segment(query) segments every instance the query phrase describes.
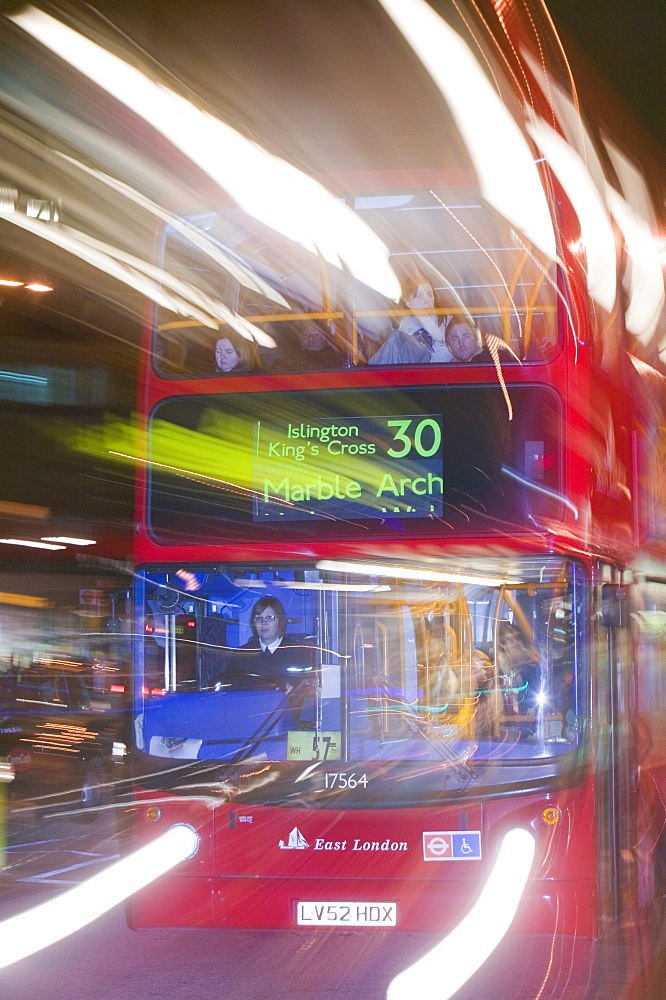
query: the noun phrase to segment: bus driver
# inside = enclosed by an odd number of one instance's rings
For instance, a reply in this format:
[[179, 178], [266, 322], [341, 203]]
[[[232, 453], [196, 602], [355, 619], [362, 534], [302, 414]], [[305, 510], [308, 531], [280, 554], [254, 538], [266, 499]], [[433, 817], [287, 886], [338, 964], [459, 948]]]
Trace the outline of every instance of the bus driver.
[[253, 635], [248, 641], [233, 652], [227, 668], [226, 674], [253, 675], [273, 680], [281, 686], [293, 687], [309, 673], [313, 674], [312, 647], [300, 643], [294, 643], [286, 633], [287, 617], [282, 603], [276, 597], [266, 596], [259, 599], [253, 607], [250, 618]]

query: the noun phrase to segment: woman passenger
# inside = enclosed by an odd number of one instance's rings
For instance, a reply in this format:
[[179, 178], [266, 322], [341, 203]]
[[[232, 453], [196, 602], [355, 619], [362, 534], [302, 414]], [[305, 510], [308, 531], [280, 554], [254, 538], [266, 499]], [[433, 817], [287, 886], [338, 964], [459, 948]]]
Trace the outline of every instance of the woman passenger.
[[427, 701], [427, 709], [431, 712], [435, 713], [444, 711], [448, 706], [452, 698], [458, 694], [460, 683], [458, 676], [450, 664], [447, 646], [443, 639], [432, 635], [428, 640], [426, 646], [426, 664], [425, 693]]
[[[446, 321], [440, 321], [440, 316], [423, 314], [416, 316], [403, 316], [397, 329], [390, 334], [387, 340], [369, 360], [371, 365], [403, 363], [450, 362], [454, 356], [446, 345], [445, 334]], [[437, 308], [435, 290], [431, 282], [421, 276], [406, 280], [404, 288], [403, 306], [408, 309], [421, 310]]]
[[235, 331], [229, 328], [225, 328], [223, 334], [217, 341], [215, 347], [215, 371], [228, 373], [233, 372], [242, 372], [256, 370], [262, 367], [256, 347], [254, 343], [241, 336]]
[[506, 676], [512, 693], [512, 710], [521, 714], [536, 713], [542, 694], [542, 679], [541, 659], [538, 651], [533, 644], [518, 627], [505, 621], [498, 629], [498, 659], [502, 674]]
[[474, 690], [476, 702], [475, 717], [475, 729], [477, 734], [487, 729], [502, 713], [504, 706], [504, 700], [502, 691], [496, 684], [495, 674], [493, 662], [483, 650], [475, 648], [472, 652], [471, 662]]
[[[428, 348], [431, 362], [447, 362], [453, 360], [453, 355], [446, 345], [445, 336], [446, 318], [435, 315], [421, 315], [417, 316], [406, 316], [401, 319], [398, 329], [414, 337]], [[434, 309], [436, 305], [436, 294], [433, 285], [426, 279], [420, 278], [410, 279], [406, 283], [404, 299], [406, 307], [414, 310], [427, 309]]]

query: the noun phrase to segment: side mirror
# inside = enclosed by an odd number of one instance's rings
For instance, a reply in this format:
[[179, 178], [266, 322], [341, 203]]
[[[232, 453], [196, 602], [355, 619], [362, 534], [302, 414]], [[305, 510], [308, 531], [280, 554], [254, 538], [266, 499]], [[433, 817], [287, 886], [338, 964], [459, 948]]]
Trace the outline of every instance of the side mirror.
[[601, 590], [601, 621], [604, 626], [610, 628], [626, 627], [629, 623], [628, 604], [628, 589], [627, 585], [603, 584]]

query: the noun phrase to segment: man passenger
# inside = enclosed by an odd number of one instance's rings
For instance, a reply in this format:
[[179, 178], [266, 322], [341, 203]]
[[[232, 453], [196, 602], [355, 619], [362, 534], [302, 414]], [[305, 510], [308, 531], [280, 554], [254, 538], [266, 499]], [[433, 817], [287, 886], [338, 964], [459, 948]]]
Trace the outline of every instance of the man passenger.
[[488, 350], [483, 344], [482, 337], [479, 329], [464, 319], [454, 319], [448, 324], [445, 334], [446, 344], [452, 355], [452, 362], [475, 363], [485, 363], [492, 362], [492, 358]]
[[319, 320], [307, 320], [295, 325], [296, 343], [284, 346], [274, 363], [274, 367], [281, 370], [308, 371], [341, 368], [344, 363], [343, 354], [333, 340], [325, 323]]

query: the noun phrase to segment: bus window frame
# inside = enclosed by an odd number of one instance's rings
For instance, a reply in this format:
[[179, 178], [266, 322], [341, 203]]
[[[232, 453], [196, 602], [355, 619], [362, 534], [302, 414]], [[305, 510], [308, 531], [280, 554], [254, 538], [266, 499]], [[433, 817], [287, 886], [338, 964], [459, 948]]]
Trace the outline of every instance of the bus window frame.
[[[252, 379], [300, 373], [306, 377], [313, 372], [366, 371], [374, 367], [365, 360], [358, 362], [357, 328], [359, 318], [387, 316], [397, 319], [414, 314], [401, 303], [395, 308], [376, 310], [349, 310], [342, 301], [341, 308], [332, 308], [324, 286], [324, 299], [320, 310], [302, 310], [280, 314], [271, 313], [243, 316], [243, 322], [250, 322], [260, 326], [310, 320], [317, 320], [336, 325], [335, 341], [344, 341], [344, 365], [301, 371], [281, 367], [275, 370], [262, 368], [240, 372], [221, 372], [214, 369], [214, 341], [220, 338], [220, 330], [211, 330], [211, 371], [163, 372], [159, 366], [160, 353], [159, 344], [160, 332], [166, 328], [187, 327], [205, 329], [204, 324], [195, 320], [174, 320], [164, 324], [158, 323], [161, 306], [153, 301], [149, 319], [151, 335], [150, 368], [159, 380], [180, 382], [243, 377]], [[500, 352], [500, 362], [502, 367], [551, 365], [563, 350], [566, 329], [570, 324], [568, 307], [563, 302], [565, 278], [561, 264], [556, 260], [549, 265], [554, 272], [551, 280], [545, 272], [539, 285], [550, 284], [553, 288], [552, 309], [555, 341], [546, 357], [526, 357], [516, 360], [509, 351]], [[474, 364], [473, 358], [468, 362], [410, 362], [397, 364], [381, 365], [382, 369], [428, 368], [433, 363], [439, 371], [451, 365], [451, 371], [469, 366], [476, 370], [495, 369], [495, 365], [487, 361]], [[425, 311], [425, 315], [442, 315], [454, 319], [459, 315], [448, 306]], [[158, 244], [158, 257], [163, 260], [170, 227], [164, 226]], [[477, 315], [479, 308], [471, 305], [458, 318], [473, 317], [477, 322], [484, 314]], [[241, 285], [236, 279], [234, 301], [229, 308], [237, 309]], [[514, 313], [507, 307], [499, 314], [505, 319]], [[528, 310], [531, 327], [532, 306]], [[530, 349], [529, 343], [523, 352], [527, 355]], [[337, 329], [337, 323], [342, 325], [341, 331]]]
[[[576, 594], [580, 587], [591, 589], [590, 579], [582, 563], [568, 556], [562, 556], [563, 564], [566, 568], [566, 579], [546, 584], [546, 588], [567, 587], [571, 593], [572, 609], [578, 607], [574, 614], [575, 625], [571, 633], [572, 658], [577, 646], [582, 654], [575, 665], [575, 682], [572, 693], [578, 702], [578, 739], [566, 752], [548, 757], [518, 757], [512, 760], [489, 757], [475, 758], [475, 766], [495, 773], [495, 778], [484, 786], [472, 785], [474, 796], [484, 800], [510, 793], [515, 795], [517, 787], [526, 792], [541, 791], [546, 792], [573, 787], [581, 782], [589, 753], [587, 719], [591, 710], [585, 694], [590, 686], [590, 658], [584, 636], [589, 626], [585, 616], [584, 592], [582, 605]], [[135, 586], [136, 608], [147, 607], [146, 587], [155, 583], [154, 577], [173, 572], [173, 565], [162, 563], [138, 566]], [[358, 760], [349, 758], [346, 763], [361, 766], [369, 774], [401, 773], [405, 778], [416, 762], [408, 759], [378, 760]], [[145, 712], [145, 694], [142, 690], [145, 645], [143, 632], [137, 627], [137, 670], [135, 680], [135, 715]], [[283, 760], [267, 762], [279, 776], [278, 781], [292, 782], [294, 763]], [[152, 755], [144, 748], [143, 752], [157, 772], [164, 774], [174, 763]], [[189, 766], [194, 769], [210, 767], [211, 762], [224, 769], [225, 761], [203, 758], [190, 761]], [[315, 796], [320, 794], [320, 776], [303, 782], [303, 796], [314, 790]], [[444, 790], [454, 798], [468, 787], [468, 782]], [[364, 799], [360, 804], [373, 808], [388, 807], [389, 800], [379, 803]], [[235, 562], [214, 567], [220, 572], [229, 572], [242, 565]], [[212, 569], [208, 564], [187, 563], [190, 571]], [[430, 790], [422, 804], [435, 804], [437, 797]], [[288, 565], [302, 570], [311, 564], [290, 561]], [[283, 563], [261, 562], [262, 569], [267, 570]], [[398, 807], [413, 805], [411, 799], [398, 804], [391, 800], [391, 805]], [[524, 590], [534, 586], [535, 581], [519, 584]], [[138, 613], [137, 626], [141, 624], [143, 616]], [[343, 737], [343, 745], [348, 746], [348, 735]], [[340, 764], [332, 764], [327, 767], [339, 768]], [[498, 601], [503, 600], [498, 589]], [[332, 808], [334, 803], [324, 803]]]

